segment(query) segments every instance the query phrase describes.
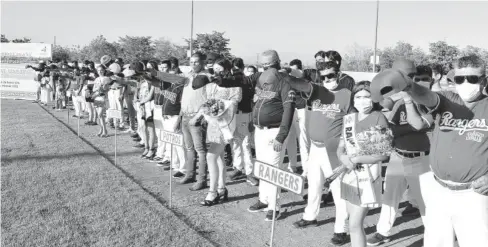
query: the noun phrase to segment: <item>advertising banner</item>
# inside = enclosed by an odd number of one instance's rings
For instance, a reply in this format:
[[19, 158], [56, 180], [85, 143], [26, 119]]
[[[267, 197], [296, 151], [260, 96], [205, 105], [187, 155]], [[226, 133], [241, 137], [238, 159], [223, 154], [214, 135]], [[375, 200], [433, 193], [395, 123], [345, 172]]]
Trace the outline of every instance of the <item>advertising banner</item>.
[[52, 59], [52, 48], [51, 44], [31, 43], [0, 43], [1, 57], [0, 67], [1, 69], [0, 98], [20, 99], [27, 99], [32, 100], [36, 99], [38, 83], [34, 79], [37, 73], [33, 70], [24, 68], [28, 64], [36, 66], [40, 60], [47, 61]]

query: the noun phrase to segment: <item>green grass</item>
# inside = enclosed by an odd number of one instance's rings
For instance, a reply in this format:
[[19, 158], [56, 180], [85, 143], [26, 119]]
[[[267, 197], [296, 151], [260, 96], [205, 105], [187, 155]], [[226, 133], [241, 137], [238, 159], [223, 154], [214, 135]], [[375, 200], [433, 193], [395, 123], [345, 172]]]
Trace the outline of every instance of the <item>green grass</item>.
[[210, 242], [191, 229], [172, 212], [163, 205], [163, 201], [157, 200], [112, 165], [91, 147], [78, 138], [66, 128], [37, 106], [21, 101], [2, 101], [2, 130], [1, 134], [2, 148], [1, 202], [2, 218], [1, 226], [2, 232], [2, 246], [213, 246]]

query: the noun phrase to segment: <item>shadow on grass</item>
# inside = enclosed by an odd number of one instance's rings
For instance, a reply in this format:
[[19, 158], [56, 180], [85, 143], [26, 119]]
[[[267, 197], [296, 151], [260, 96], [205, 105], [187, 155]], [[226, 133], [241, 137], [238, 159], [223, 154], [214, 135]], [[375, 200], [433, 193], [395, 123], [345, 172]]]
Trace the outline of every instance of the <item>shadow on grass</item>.
[[[80, 153], [69, 153], [61, 155], [37, 155], [33, 156], [29, 155], [18, 156], [8, 157], [6, 158], [2, 157], [2, 161], [25, 161], [32, 160], [43, 161], [55, 159], [61, 159], [73, 156], [80, 157], [85, 157], [96, 156], [100, 154], [96, 152], [82, 152]], [[126, 152], [117, 154], [118, 157], [131, 156], [135, 154], [139, 154], [141, 152], [136, 150], [134, 151]]]
[[[168, 202], [147, 188], [143, 186], [142, 182], [138, 180], [131, 174], [114, 163], [114, 162], [111, 158], [113, 157], [106, 154], [83, 137], [81, 135], [79, 138], [84, 142], [95, 150], [100, 155], [105, 159], [114, 167], [120, 171], [123, 175], [136, 184], [146, 193], [158, 202], [162, 206], [166, 207], [168, 209], [179, 219], [187, 225], [187, 227], [196, 231], [198, 235], [205, 239], [215, 246], [219, 246], [221, 245], [212, 240], [208, 236], [208, 232], [206, 232], [200, 227], [192, 225], [190, 220], [187, 216], [180, 212], [179, 212], [173, 207], [170, 208]], [[51, 112], [46, 108], [38, 105], [43, 109], [56, 120], [63, 125], [77, 137], [77, 132], [69, 125], [60, 119], [59, 119]]]
[[249, 199], [254, 198], [258, 196], [258, 193], [251, 193], [253, 194], [249, 194], [240, 196], [235, 196], [237, 197], [230, 196], [228, 201], [221, 204], [223, 204], [228, 203], [236, 201]]

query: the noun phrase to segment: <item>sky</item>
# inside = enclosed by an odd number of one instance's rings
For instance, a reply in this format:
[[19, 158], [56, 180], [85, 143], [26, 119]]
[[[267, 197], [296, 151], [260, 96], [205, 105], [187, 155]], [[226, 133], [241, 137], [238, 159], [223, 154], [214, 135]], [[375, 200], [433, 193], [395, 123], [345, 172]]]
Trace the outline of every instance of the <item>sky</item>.
[[[214, 31], [225, 32], [225, 36], [230, 39], [231, 54], [244, 58], [246, 63], [252, 63], [256, 61], [258, 53], [268, 49], [276, 49], [284, 62], [298, 57], [306, 64], [314, 64], [313, 55], [320, 50], [337, 50], [342, 54], [348, 51], [354, 43], [374, 49], [376, 10], [376, 1], [299, 1], [281, 1], [263, 2], [241, 1], [196, 1], [194, 3], [194, 33], [205, 33]], [[117, 41], [118, 37], [126, 35], [140, 36], [165, 37], [178, 44], [184, 44], [184, 38], [189, 38], [191, 22], [191, 1], [176, 1], [146, 2], [140, 1], [106, 2], [74, 1], [52, 2], [11, 2], [1, 1], [1, 33], [6, 35], [9, 39], [28, 37], [34, 42], [52, 43], [56, 35], [56, 44], [66, 46], [87, 44], [98, 35], [103, 35], [110, 41]], [[395, 45], [397, 41], [405, 41], [426, 51], [430, 42], [443, 40], [460, 48], [471, 45], [488, 49], [488, 36], [486, 25], [488, 21], [488, 2], [402, 1], [379, 1], [378, 49]]]

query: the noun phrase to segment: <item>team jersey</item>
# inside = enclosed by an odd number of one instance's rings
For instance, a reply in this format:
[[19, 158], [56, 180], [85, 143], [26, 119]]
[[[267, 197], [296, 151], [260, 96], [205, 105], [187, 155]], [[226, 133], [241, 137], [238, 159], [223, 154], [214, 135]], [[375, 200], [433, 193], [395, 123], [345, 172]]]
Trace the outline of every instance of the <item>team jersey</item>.
[[488, 96], [475, 103], [470, 109], [466, 106], [458, 94], [447, 91], [441, 92], [437, 92], [439, 99], [438, 105], [434, 108], [433, 113], [436, 117], [432, 140], [430, 159], [432, 169], [435, 175], [442, 179], [462, 183], [471, 182], [484, 175], [488, 174]]
[[[418, 131], [414, 129], [410, 126], [412, 130], [403, 132], [402, 134], [395, 134], [394, 137], [393, 146], [396, 148], [407, 151], [417, 151], [422, 152], [430, 150], [430, 142], [428, 134], [429, 129], [422, 130]], [[405, 104], [403, 99], [396, 102], [391, 113], [390, 126], [393, 129], [400, 126], [404, 127], [408, 125], [407, 118], [407, 113]], [[431, 114], [420, 114], [424, 121], [429, 123], [433, 122]], [[419, 105], [414, 105], [417, 107]]]

